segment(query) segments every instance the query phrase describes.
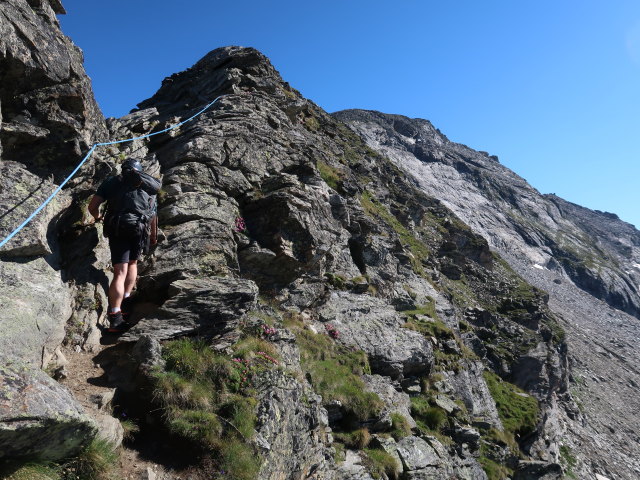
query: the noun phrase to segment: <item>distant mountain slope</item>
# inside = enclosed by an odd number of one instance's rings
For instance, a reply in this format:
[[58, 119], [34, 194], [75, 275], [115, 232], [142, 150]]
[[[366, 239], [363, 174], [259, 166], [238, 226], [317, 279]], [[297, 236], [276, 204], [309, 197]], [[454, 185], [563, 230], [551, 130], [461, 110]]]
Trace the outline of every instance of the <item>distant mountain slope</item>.
[[519, 176], [499, 163], [497, 158], [450, 141], [428, 121], [370, 111], [348, 110], [333, 114], [361, 135], [370, 147], [391, 159], [395, 165], [414, 178], [424, 192], [439, 199], [489, 242], [529, 282], [549, 292], [551, 309], [565, 321], [573, 370], [572, 388], [587, 418], [584, 428], [576, 422], [567, 427], [593, 451], [592, 464], [608, 469], [614, 478], [638, 478], [640, 450], [638, 428], [640, 371], [637, 366], [640, 359], [640, 349], [636, 342], [640, 335], [638, 286], [640, 282], [640, 232], [613, 214], [590, 210], [568, 202], [554, 195], [542, 195]]
[[336, 113], [335, 117], [350, 124], [365, 137], [369, 145], [388, 156], [416, 179], [426, 192], [441, 200], [501, 252], [517, 256], [522, 262], [564, 272], [577, 286], [614, 307], [640, 318], [640, 297], [638, 293], [640, 282], [640, 250], [640, 232], [611, 214], [596, 212], [571, 204], [553, 195], [542, 195], [523, 179], [499, 163], [496, 158], [450, 141], [428, 121], [368, 111], [347, 110]]

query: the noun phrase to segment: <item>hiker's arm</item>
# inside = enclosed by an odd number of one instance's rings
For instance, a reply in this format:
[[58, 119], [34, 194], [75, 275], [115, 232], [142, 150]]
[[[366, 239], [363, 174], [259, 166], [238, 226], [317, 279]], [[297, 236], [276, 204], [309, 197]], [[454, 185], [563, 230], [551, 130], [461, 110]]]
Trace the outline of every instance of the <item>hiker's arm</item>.
[[144, 190], [151, 195], [156, 195], [161, 187], [161, 182], [155, 178], [143, 172], [138, 172], [139, 178], [140, 176], [141, 182], [140, 187]]
[[98, 221], [102, 219], [99, 208], [101, 204], [105, 201], [102, 197], [96, 194], [92, 198], [88, 206], [88, 210], [90, 214], [94, 217], [95, 221]]

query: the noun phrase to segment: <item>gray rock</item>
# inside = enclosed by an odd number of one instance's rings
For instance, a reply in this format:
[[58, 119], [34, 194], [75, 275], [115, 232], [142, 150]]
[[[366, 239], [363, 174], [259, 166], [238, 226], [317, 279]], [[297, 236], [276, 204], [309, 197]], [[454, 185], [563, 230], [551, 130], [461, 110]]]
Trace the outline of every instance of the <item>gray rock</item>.
[[432, 347], [426, 338], [414, 331], [400, 328], [404, 323], [393, 307], [378, 299], [367, 295], [358, 295], [345, 292], [334, 292], [323, 306], [317, 310], [322, 321], [331, 323], [339, 332], [339, 342], [363, 350], [369, 356], [372, 370], [376, 373], [394, 378], [413, 375], [424, 375], [430, 371], [433, 361]]
[[328, 437], [326, 416], [319, 397], [313, 393], [310, 389], [282, 371], [274, 370], [261, 375], [258, 385], [257, 432], [262, 439], [264, 460], [259, 478], [264, 479], [281, 478], [285, 471], [288, 478], [295, 478], [316, 470], [323, 471], [329, 467], [325, 458]]
[[156, 340], [163, 340], [196, 333], [210, 335], [222, 333], [232, 328], [240, 317], [255, 307], [258, 290], [255, 284], [249, 280], [211, 277], [213, 278], [178, 280], [172, 283], [169, 291], [170, 297], [158, 311], [154, 318], [145, 318], [120, 338], [124, 341], [134, 341], [146, 336]]
[[430, 443], [419, 437], [409, 436], [400, 440], [397, 445], [397, 451], [401, 459], [404, 466], [404, 470], [410, 472], [424, 469], [428, 467], [438, 467], [442, 465], [442, 460]]
[[63, 283], [58, 272], [52, 269], [45, 258], [38, 257], [25, 261], [0, 261], [0, 305], [2, 309], [0, 316], [0, 328], [3, 332], [0, 336], [0, 357], [16, 357], [37, 367], [43, 366], [47, 364], [62, 341], [65, 334], [64, 325], [72, 315], [72, 298], [70, 289]]
[[337, 467], [335, 476], [336, 480], [373, 480], [373, 477], [368, 472], [363, 464], [363, 460], [358, 452], [351, 450], [346, 450], [346, 457], [344, 462], [340, 463]]
[[453, 431], [453, 436], [461, 443], [465, 443], [469, 445], [472, 449], [476, 449], [479, 445], [481, 434], [476, 430], [469, 426], [465, 425], [456, 425]]
[[450, 372], [445, 372], [446, 383], [450, 386], [456, 397], [461, 399], [465, 405], [470, 415], [477, 417], [481, 417], [486, 423], [499, 429], [503, 428], [494, 401], [482, 375], [484, 367], [481, 362], [471, 361], [466, 363], [465, 368], [456, 373]]
[[142, 334], [134, 346], [131, 352], [133, 357], [141, 368], [145, 371], [149, 372], [155, 367], [163, 367], [165, 362], [162, 357], [162, 346], [156, 338]]
[[[0, 238], [4, 239], [36, 210], [53, 192], [58, 187], [49, 180], [45, 180], [29, 172], [24, 165], [11, 161], [3, 161], [0, 165], [0, 212], [2, 219], [0, 226]], [[52, 253], [48, 238], [49, 225], [55, 216], [70, 204], [69, 195], [65, 192], [61, 192], [50, 202], [51, 203], [4, 246], [1, 253], [3, 257], [24, 257], [44, 255], [48, 255]]]
[[115, 448], [119, 447], [122, 443], [124, 436], [124, 430], [119, 420], [108, 414], [94, 413], [93, 417], [98, 427], [98, 437], [110, 443]]
[[82, 65], [82, 55], [78, 48], [61, 32], [55, 13], [64, 11], [59, 2], [28, 2], [24, 0], [8, 0], [4, 3], [0, 22], [0, 60], [3, 64], [3, 80], [0, 89], [0, 100], [3, 115], [0, 133], [1, 153], [3, 159], [18, 161], [27, 165], [29, 170], [48, 175], [53, 172], [56, 177], [71, 166], [76, 164], [96, 138], [104, 138], [106, 132], [104, 119], [94, 99], [90, 83]]
[[530, 461], [520, 460], [513, 478], [516, 480], [559, 480], [565, 477], [560, 465], [554, 463], [550, 463], [537, 461]]
[[115, 395], [116, 389], [112, 388], [98, 394], [94, 394], [90, 395], [89, 400], [92, 404], [93, 403], [98, 410], [106, 412], [110, 411], [112, 404], [113, 399]]
[[411, 402], [409, 396], [405, 393], [397, 391], [390, 379], [379, 375], [364, 375], [362, 378], [365, 384], [367, 390], [376, 393], [383, 402], [385, 406], [379, 418], [374, 425], [374, 430], [386, 430], [390, 428], [392, 424], [391, 414], [397, 413], [406, 419], [411, 429], [416, 427], [415, 421], [411, 416]]
[[57, 460], [72, 455], [94, 438], [97, 431], [96, 425], [84, 412], [82, 408], [73, 398], [68, 390], [56, 382], [42, 371], [16, 362], [0, 364], [0, 458], [21, 457], [33, 457], [45, 460]]
[[403, 470], [403, 464], [401, 459], [397, 451], [397, 444], [396, 440], [392, 437], [385, 437], [378, 435], [373, 435], [371, 441], [370, 446], [374, 448], [378, 448], [382, 449], [392, 456], [397, 463], [397, 467], [396, 471], [398, 478]]
[[444, 410], [447, 414], [451, 414], [457, 411], [461, 410], [460, 406], [453, 401], [453, 400], [448, 397], [444, 395], [436, 395], [433, 400], [436, 405], [437, 406]]

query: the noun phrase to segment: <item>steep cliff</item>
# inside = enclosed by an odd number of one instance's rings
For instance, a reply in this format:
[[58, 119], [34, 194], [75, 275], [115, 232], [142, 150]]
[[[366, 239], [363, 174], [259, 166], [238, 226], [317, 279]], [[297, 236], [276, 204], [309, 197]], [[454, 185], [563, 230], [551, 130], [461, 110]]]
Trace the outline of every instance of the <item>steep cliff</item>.
[[[524, 250], [502, 248], [529, 228], [487, 220], [479, 225], [445, 193], [477, 184], [452, 176], [450, 186], [429, 190], [414, 165], [395, 142], [394, 129], [385, 130], [385, 115], [359, 122], [360, 111], [342, 115], [362, 137], [291, 88], [262, 54], [252, 48], [230, 47], [213, 50], [191, 68], [165, 79], [157, 93], [124, 118], [102, 121], [79, 63], [78, 51], [59, 32], [51, 6], [61, 13], [61, 4], [14, 1], [2, 12], [2, 29], [21, 31], [11, 39], [44, 35], [61, 49], [42, 53], [34, 43], [20, 50], [27, 72], [50, 79], [47, 89], [75, 91], [72, 112], [60, 92], [44, 107], [37, 102], [18, 120], [2, 98], [3, 191], [12, 192], [2, 210], [8, 232], [24, 215], [14, 205], [30, 210], [39, 198], [36, 187], [48, 191], [96, 138], [122, 139], [157, 132], [193, 115], [217, 96], [222, 96], [208, 111], [176, 130], [130, 143], [102, 148], [65, 193], [66, 198], [1, 252], [2, 312], [3, 372], [0, 394], [0, 454], [9, 470], [24, 474], [24, 461], [53, 459], [64, 465], [70, 455], [81, 455], [100, 422], [103, 436], [120, 443], [123, 429], [113, 417], [128, 418], [123, 427], [132, 432], [122, 455], [121, 478], [154, 467], [157, 478], [363, 479], [376, 478], [554, 479], [569, 474], [615, 473], [626, 479], [630, 463], [614, 467], [589, 444], [590, 428], [570, 396], [567, 347], [561, 321], [573, 332], [570, 299], [596, 296], [634, 314], [638, 299], [623, 284], [635, 278], [627, 273], [588, 294], [572, 286], [593, 273], [589, 263], [570, 271], [567, 245], [587, 241], [577, 233], [545, 250], [531, 240]], [[105, 290], [111, 273], [101, 226], [87, 222], [86, 203], [94, 187], [128, 157], [139, 158], [146, 171], [164, 179], [159, 199], [161, 242], [142, 262], [132, 313], [133, 328], [117, 340], [99, 337], [107, 306]], [[68, 423], [41, 419], [37, 436], [29, 423], [35, 382], [22, 372], [28, 371], [46, 385], [37, 389], [42, 405], [67, 405]], [[531, 188], [505, 169], [495, 172], [483, 191], [517, 200], [516, 190]], [[632, 242], [634, 231], [620, 227], [619, 242], [611, 240], [604, 225], [598, 233], [612, 263], [626, 254], [617, 243]], [[555, 293], [545, 293], [550, 285], [529, 274], [554, 265], [567, 271]], [[594, 222], [590, 213], [554, 198], [555, 209], [586, 225]], [[49, 132], [20, 143], [11, 137], [16, 120]], [[63, 109], [72, 132], [61, 141], [50, 123]], [[418, 164], [437, 164], [439, 152], [424, 146]], [[76, 397], [34, 367], [61, 367], [56, 376]], [[50, 167], [29, 160], [45, 149], [52, 149]], [[17, 40], [5, 48], [7, 63], [18, 57]], [[370, 131], [382, 128], [385, 142], [372, 142]], [[601, 270], [612, 279], [618, 272], [608, 262]], [[465, 149], [469, 163], [485, 155]], [[535, 258], [540, 268], [527, 268], [524, 258]], [[81, 425], [82, 434], [70, 434], [67, 425]], [[434, 142], [450, 146], [433, 128]], [[24, 399], [16, 411], [14, 391]], [[415, 122], [407, 120], [402, 140]], [[59, 431], [68, 444], [61, 450]]]

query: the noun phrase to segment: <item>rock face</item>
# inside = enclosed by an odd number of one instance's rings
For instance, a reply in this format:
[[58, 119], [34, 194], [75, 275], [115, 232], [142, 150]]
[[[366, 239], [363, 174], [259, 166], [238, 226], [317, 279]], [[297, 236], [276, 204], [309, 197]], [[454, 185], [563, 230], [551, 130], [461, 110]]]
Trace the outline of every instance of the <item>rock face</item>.
[[[72, 170], [93, 143], [107, 134], [104, 119], [93, 97], [90, 82], [83, 69], [81, 52], [60, 31], [56, 14], [65, 12], [59, 1], [35, 0], [7, 0], [0, 10], [0, 160], [0, 236], [2, 240], [16, 227], [56, 188], [58, 182]], [[46, 365], [64, 338], [66, 323], [74, 314], [74, 291], [61, 271], [62, 261], [58, 236], [63, 221], [62, 214], [71, 204], [71, 194], [63, 192], [0, 251], [0, 364], [3, 370], [0, 379], [1, 456], [31, 456], [46, 459], [58, 459], [75, 453], [95, 435], [96, 428], [69, 393], [38, 369]], [[9, 365], [21, 365], [17, 370]], [[79, 179], [86, 178], [84, 170]]]
[[[334, 114], [365, 138], [369, 146], [383, 154], [414, 179], [423, 191], [438, 198], [476, 231], [528, 281], [549, 293], [549, 304], [554, 313], [563, 320], [574, 368], [572, 390], [583, 407], [579, 422], [559, 421], [560, 430], [567, 429], [579, 439], [578, 458], [585, 462], [584, 470], [573, 469], [578, 476], [590, 477], [597, 471], [618, 478], [636, 478], [639, 473], [637, 441], [637, 389], [640, 379], [635, 368], [628, 368], [640, 361], [638, 348], [627, 340], [639, 334], [638, 259], [640, 255], [640, 232], [610, 213], [589, 210], [552, 195], [542, 195], [488, 154], [451, 142], [427, 121], [369, 111], [348, 110]], [[549, 353], [544, 349], [521, 359], [519, 368], [524, 375], [530, 375], [532, 366]], [[568, 439], [563, 442], [565, 451], [578, 445]], [[617, 429], [612, 425], [625, 425], [623, 434]], [[576, 407], [567, 406], [571, 413]]]
[[401, 328], [404, 322], [394, 308], [386, 303], [366, 295], [359, 295], [343, 292], [335, 292], [328, 298], [327, 303], [317, 310], [320, 320], [329, 323], [340, 332], [340, 342], [366, 352], [370, 359], [372, 371], [396, 379], [412, 376], [423, 376], [428, 374], [433, 363], [433, 356], [430, 342], [422, 335], [414, 331]]
[[60, 32], [56, 13], [65, 13], [59, 1], [39, 0], [7, 0], [0, 14], [0, 93], [2, 158], [26, 164], [31, 171], [48, 176], [53, 173], [57, 181], [60, 174], [67, 172], [98, 138], [102, 138], [106, 133], [103, 116], [94, 99], [89, 79], [84, 71], [82, 53], [71, 41]]
[[258, 290], [253, 282], [240, 279], [235, 280], [222, 278], [176, 280], [172, 283], [169, 290], [170, 297], [158, 311], [156, 316], [142, 320], [122, 337], [122, 341], [136, 341], [142, 336], [159, 340], [166, 340], [181, 336], [198, 334], [210, 336], [216, 334], [220, 334], [232, 329], [229, 324], [238, 319], [255, 307]]

